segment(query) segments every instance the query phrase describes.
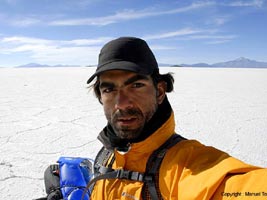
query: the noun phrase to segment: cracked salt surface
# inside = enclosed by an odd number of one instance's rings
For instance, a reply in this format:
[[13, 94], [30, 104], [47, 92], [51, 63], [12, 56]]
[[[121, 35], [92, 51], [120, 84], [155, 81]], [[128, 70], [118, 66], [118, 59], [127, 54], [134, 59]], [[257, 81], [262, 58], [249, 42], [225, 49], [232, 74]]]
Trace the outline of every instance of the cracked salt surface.
[[[78, 156], [94, 158], [101, 145], [96, 139], [98, 133], [106, 124], [101, 106], [92, 93], [88, 91], [86, 83], [88, 76], [94, 72], [96, 68], [58, 68], [20, 69], [0, 68], [0, 75], [0, 199], [31, 199], [44, 196], [45, 194], [43, 179], [43, 172], [48, 165], [55, 162], [61, 156]], [[251, 164], [267, 167], [267, 69], [229, 69], [189, 68], [161, 68], [162, 74], [171, 71], [175, 73], [175, 91], [168, 96], [175, 113], [176, 131], [185, 137], [196, 139], [207, 145], [214, 146], [234, 156]]]

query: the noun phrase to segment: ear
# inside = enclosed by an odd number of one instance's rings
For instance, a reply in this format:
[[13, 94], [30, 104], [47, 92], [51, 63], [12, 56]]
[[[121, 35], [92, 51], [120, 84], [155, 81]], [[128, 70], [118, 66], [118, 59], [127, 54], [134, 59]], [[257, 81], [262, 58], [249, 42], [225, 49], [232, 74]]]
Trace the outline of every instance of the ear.
[[157, 85], [157, 100], [158, 104], [161, 104], [163, 101], [165, 97], [166, 93], [167, 86], [165, 82], [164, 81], [160, 81]]

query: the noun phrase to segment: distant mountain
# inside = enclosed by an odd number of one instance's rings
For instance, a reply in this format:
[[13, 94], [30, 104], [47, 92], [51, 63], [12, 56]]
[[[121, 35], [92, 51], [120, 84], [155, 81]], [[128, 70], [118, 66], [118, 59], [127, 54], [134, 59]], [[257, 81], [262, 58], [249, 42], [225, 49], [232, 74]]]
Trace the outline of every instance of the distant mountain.
[[158, 63], [158, 66], [163, 67], [167, 67], [174, 66], [172, 64], [162, 63]]
[[47, 67], [51, 67], [47, 65], [45, 65], [34, 63], [30, 63], [28, 64], [17, 66], [15, 67], [18, 68], [34, 68]]
[[15, 67], [18, 68], [38, 68], [53, 67], [79, 67], [79, 65], [49, 65], [34, 63], [30, 63], [28, 64], [17, 66]]
[[253, 60], [248, 59], [248, 58], [241, 57], [234, 60], [225, 62], [223, 62], [215, 63], [210, 65], [205, 63], [189, 64], [181, 64], [182, 67], [203, 67], [220, 68], [267, 68], [267, 62], [260, 62]]
[[[189, 64], [175, 64], [159, 63], [159, 66], [162, 67], [201, 67], [220, 68], [267, 68], [267, 62], [261, 62], [253, 60], [248, 59], [248, 58], [241, 57], [234, 60], [224, 62], [220, 62], [212, 64], [203, 63]], [[25, 65], [16, 66], [16, 68], [42, 68], [46, 67], [50, 68], [55, 67], [81, 67], [78, 65], [49, 65], [34, 63], [30, 63]], [[96, 65], [91, 65], [87, 67], [95, 66]]]
[[231, 61], [216, 63], [211, 66], [213, 67], [230, 68], [267, 68], [267, 62], [260, 62], [253, 60], [252, 60], [242, 57], [239, 58]]
[[192, 65], [188, 64], [182, 64], [179, 66], [186, 67], [210, 67], [212, 66], [206, 63], [197, 63], [195, 64], [190, 64]]

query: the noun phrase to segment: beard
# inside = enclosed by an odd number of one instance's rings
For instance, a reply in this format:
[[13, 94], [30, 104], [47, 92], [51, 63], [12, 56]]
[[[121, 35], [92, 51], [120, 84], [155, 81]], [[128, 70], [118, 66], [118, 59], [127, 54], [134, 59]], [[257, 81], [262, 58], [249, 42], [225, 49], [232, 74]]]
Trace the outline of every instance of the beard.
[[[122, 139], [135, 139], [139, 137], [143, 130], [145, 125], [152, 117], [156, 111], [157, 107], [155, 104], [151, 110], [144, 113], [140, 110], [137, 108], [131, 108], [123, 110], [117, 110], [108, 120], [114, 131], [117, 136]], [[135, 121], [134, 125], [122, 125], [118, 122], [123, 118], [134, 119]]]

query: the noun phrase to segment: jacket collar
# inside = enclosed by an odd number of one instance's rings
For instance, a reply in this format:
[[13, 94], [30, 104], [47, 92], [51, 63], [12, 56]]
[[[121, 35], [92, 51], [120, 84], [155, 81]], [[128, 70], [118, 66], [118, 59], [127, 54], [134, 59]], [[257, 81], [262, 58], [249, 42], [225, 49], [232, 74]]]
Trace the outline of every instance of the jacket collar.
[[159, 148], [171, 135], [175, 133], [175, 125], [174, 114], [172, 111], [171, 115], [165, 123], [160, 127], [151, 135], [144, 140], [136, 143], [132, 143], [131, 146], [131, 152], [135, 154], [139, 154], [150, 153]]

